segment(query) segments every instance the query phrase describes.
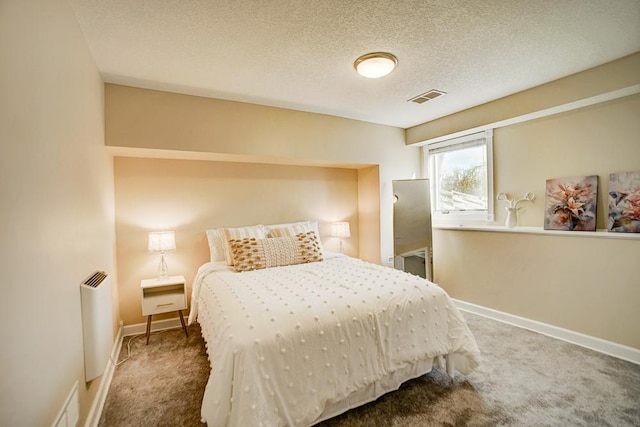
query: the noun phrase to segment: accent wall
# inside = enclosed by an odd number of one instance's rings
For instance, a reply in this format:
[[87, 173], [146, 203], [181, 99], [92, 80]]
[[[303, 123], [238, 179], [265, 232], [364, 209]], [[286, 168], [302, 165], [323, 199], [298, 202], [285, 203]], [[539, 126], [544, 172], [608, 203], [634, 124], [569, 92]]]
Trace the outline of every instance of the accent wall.
[[[345, 253], [358, 257], [359, 225], [358, 198], [358, 173], [355, 169], [251, 163], [115, 157], [115, 174], [117, 257], [121, 318], [127, 325], [146, 322], [141, 311], [140, 280], [158, 276], [159, 254], [146, 252], [148, 231], [175, 230], [176, 250], [165, 254], [170, 275], [185, 275], [190, 298], [191, 285], [199, 267], [209, 260], [209, 250], [205, 230], [215, 228], [293, 222], [312, 219], [318, 221], [321, 240], [326, 250], [339, 251], [339, 240], [330, 236], [332, 221], [350, 221], [352, 236], [344, 241]], [[153, 316], [154, 320], [176, 317], [176, 313]]]

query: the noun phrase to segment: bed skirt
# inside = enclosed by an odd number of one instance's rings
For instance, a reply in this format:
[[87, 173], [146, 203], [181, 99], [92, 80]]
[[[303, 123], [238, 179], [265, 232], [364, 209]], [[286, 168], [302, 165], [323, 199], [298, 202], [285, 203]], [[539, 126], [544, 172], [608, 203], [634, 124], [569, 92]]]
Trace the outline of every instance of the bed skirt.
[[328, 419], [336, 416], [355, 408], [374, 401], [386, 393], [397, 390], [403, 383], [411, 379], [417, 378], [431, 371], [433, 367], [439, 365], [438, 358], [434, 359], [420, 360], [394, 372], [388, 374], [364, 388], [355, 391], [345, 398], [336, 402], [327, 402], [324, 410], [319, 417], [313, 424], [316, 424]]

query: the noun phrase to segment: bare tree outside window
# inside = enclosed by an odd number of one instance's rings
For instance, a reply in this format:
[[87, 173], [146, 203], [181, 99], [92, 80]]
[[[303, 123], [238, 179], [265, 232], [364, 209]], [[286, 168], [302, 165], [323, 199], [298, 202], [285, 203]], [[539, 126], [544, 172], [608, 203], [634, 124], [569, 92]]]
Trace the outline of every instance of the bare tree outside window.
[[455, 169], [447, 174], [443, 177], [441, 187], [443, 190], [454, 191], [472, 195], [481, 196], [480, 183], [480, 170], [484, 167], [480, 166], [463, 169]]

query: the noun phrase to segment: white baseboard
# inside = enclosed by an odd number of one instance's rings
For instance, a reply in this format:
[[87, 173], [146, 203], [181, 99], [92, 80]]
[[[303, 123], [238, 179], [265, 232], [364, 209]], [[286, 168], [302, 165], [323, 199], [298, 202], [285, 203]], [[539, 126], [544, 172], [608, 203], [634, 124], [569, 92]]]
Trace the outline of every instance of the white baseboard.
[[117, 333], [109, 360], [102, 376], [99, 388], [96, 396], [91, 407], [85, 423], [85, 427], [97, 427], [104, 407], [115, 369], [115, 365], [114, 361], [118, 361], [122, 343], [123, 331], [123, 327], [120, 326]]
[[455, 303], [460, 310], [485, 317], [522, 328], [587, 348], [615, 357], [640, 365], [640, 350], [635, 348], [612, 342], [540, 322], [470, 303], [454, 299]]
[[[151, 332], [156, 332], [160, 331], [175, 328], [181, 326], [180, 318], [174, 318], [156, 321], [152, 321], [151, 326]], [[146, 323], [138, 323], [140, 324], [124, 325], [123, 337], [128, 336], [137, 335], [146, 333]]]

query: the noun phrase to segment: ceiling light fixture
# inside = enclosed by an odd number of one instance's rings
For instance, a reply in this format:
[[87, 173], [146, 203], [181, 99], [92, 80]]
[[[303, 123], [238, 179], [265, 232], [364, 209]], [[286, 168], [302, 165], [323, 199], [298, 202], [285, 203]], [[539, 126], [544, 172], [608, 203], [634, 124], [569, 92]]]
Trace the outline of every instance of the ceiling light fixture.
[[370, 53], [360, 56], [354, 63], [354, 67], [358, 73], [364, 77], [371, 78], [379, 78], [387, 75], [392, 72], [398, 62], [398, 60], [393, 54], [384, 52], [373, 52], [375, 53]]

